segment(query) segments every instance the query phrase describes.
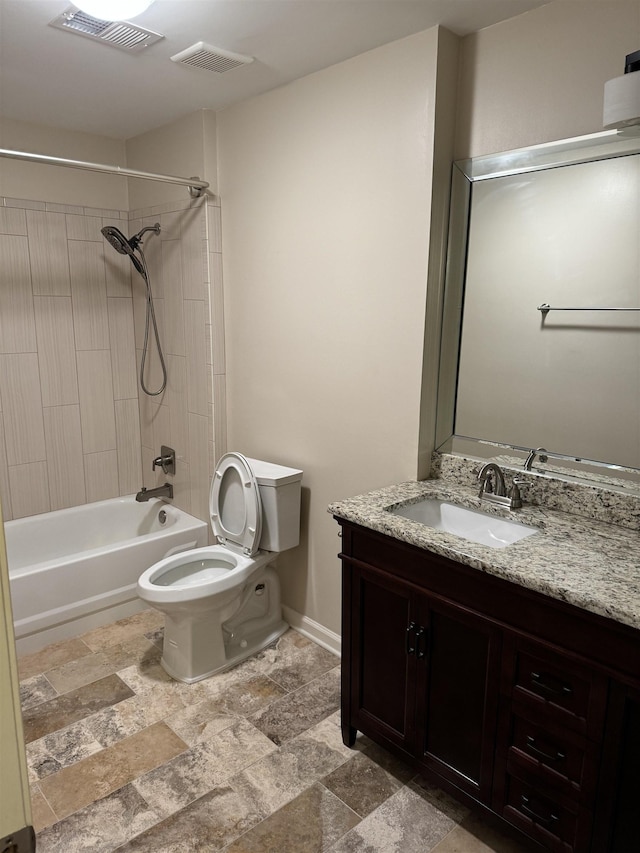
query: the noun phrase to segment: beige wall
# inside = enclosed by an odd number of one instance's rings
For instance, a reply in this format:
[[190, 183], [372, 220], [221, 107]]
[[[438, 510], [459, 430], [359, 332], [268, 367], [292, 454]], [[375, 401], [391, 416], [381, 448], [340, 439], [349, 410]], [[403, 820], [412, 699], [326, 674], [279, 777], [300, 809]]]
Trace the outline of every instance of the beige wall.
[[416, 476], [431, 193], [438, 33], [435, 29], [380, 48], [219, 113], [218, 143], [225, 281], [229, 447], [254, 456], [304, 469], [303, 545], [279, 557], [284, 603], [337, 633], [340, 622], [339, 542], [337, 525], [326, 511], [329, 501]]
[[[188, 177], [198, 177], [210, 183], [209, 196], [217, 192], [216, 114], [210, 110], [200, 110], [169, 124], [126, 140], [126, 155], [128, 168], [149, 172]], [[142, 180], [129, 179], [130, 209], [137, 209], [174, 201], [181, 203], [188, 197], [188, 189], [183, 186]]]
[[[129, 209], [127, 180], [122, 177], [47, 165], [22, 162], [12, 159], [0, 158], [0, 195], [8, 198], [55, 202], [61, 204], [111, 209], [117, 211]], [[125, 166], [125, 141], [12, 120], [0, 116], [0, 147], [7, 149], [109, 165]]]
[[481, 31], [462, 40], [461, 52], [456, 159], [508, 150], [548, 141], [601, 131], [604, 82], [623, 73], [625, 55], [636, 50], [640, 42], [640, 4], [636, 2], [590, 2], [586, 0], [558, 0], [530, 12]]

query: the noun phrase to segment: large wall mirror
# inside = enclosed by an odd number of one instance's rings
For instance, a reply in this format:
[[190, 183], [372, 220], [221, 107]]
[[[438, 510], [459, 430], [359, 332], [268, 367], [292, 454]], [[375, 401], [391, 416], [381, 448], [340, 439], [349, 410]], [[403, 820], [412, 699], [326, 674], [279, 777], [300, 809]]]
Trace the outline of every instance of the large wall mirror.
[[614, 131], [456, 163], [454, 167], [438, 405], [437, 446], [492, 458], [508, 450], [520, 457], [533, 448], [546, 447], [550, 464], [640, 484], [640, 140], [637, 130], [623, 134]]

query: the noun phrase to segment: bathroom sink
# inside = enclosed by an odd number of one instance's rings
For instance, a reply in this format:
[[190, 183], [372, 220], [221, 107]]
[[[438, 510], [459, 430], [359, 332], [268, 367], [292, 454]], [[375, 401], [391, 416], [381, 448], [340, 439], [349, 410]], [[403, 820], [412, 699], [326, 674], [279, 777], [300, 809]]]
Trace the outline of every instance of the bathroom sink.
[[538, 529], [509, 519], [500, 518], [478, 510], [468, 508], [437, 499], [426, 499], [418, 502], [396, 507], [389, 510], [392, 514], [416, 521], [435, 529], [447, 532], [476, 543], [496, 548], [502, 548], [538, 532]]

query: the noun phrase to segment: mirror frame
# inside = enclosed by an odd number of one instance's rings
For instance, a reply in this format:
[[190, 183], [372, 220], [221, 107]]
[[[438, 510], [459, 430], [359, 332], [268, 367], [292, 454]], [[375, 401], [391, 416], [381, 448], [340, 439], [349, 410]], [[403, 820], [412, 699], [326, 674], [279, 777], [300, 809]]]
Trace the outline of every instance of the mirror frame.
[[[467, 246], [474, 184], [479, 181], [631, 155], [640, 153], [640, 125], [619, 130], [607, 131], [454, 162], [452, 169], [449, 228], [441, 325], [441, 339], [435, 432], [435, 448], [440, 452], [456, 453], [484, 459], [509, 456], [519, 463], [532, 448], [500, 443], [456, 434], [455, 423], [459, 360], [467, 266]], [[609, 481], [612, 485], [640, 487], [640, 469], [549, 452], [550, 465], [535, 469], [537, 473], [568, 475], [575, 477]]]

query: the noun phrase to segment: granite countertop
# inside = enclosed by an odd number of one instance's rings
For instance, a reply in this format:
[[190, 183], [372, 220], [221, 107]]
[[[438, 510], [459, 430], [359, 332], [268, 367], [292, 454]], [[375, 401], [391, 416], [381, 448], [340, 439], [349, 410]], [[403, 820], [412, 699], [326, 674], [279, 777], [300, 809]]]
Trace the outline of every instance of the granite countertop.
[[[439, 479], [408, 482], [332, 503], [328, 512], [341, 518], [480, 570], [640, 630], [640, 531], [555, 509], [529, 505], [514, 511], [479, 501], [477, 489]], [[442, 499], [536, 527], [540, 532], [500, 549], [473, 543], [459, 537], [392, 514], [385, 509], [426, 498]]]

